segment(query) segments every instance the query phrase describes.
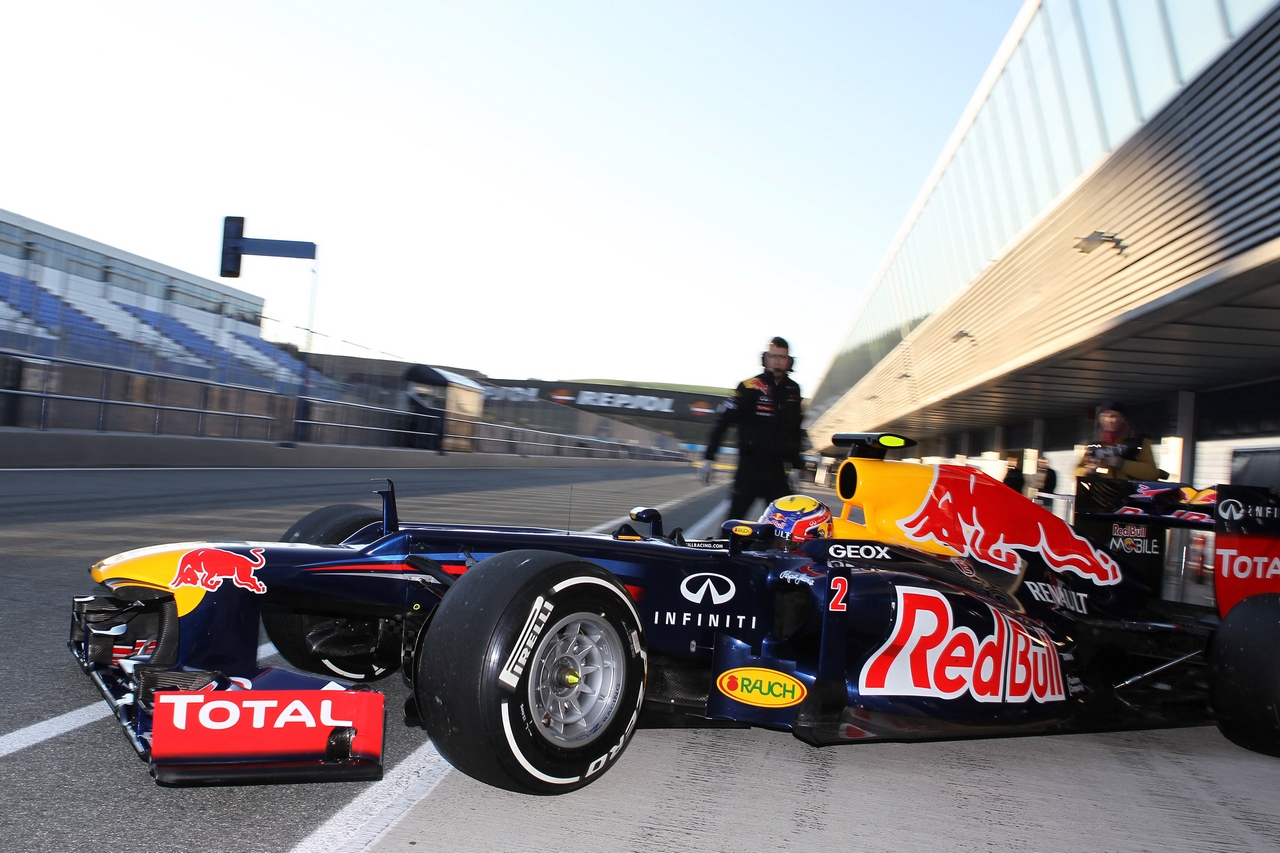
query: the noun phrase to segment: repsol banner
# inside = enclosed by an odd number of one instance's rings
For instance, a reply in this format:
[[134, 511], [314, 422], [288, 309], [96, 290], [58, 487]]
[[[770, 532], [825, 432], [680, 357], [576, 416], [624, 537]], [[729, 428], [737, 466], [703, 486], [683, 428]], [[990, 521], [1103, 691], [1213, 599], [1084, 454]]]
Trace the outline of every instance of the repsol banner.
[[490, 380], [486, 393], [488, 401], [527, 402], [541, 400], [605, 414], [629, 414], [683, 421], [710, 423], [726, 396], [703, 395], [680, 391], [604, 384], [506, 380]]

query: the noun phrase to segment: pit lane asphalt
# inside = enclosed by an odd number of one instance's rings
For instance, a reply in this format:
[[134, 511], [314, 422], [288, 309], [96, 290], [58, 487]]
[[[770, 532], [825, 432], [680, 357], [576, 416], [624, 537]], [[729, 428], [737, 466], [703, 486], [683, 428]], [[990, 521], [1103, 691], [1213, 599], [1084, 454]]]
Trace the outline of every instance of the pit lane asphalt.
[[[141, 545], [197, 539], [277, 539], [295, 520], [316, 507], [334, 503], [378, 504], [370, 478], [393, 476], [403, 519], [451, 522], [477, 521], [588, 529], [620, 516], [637, 504], [656, 505], [696, 493], [700, 496], [663, 513], [669, 526], [694, 524], [722, 498], [722, 489], [704, 493], [690, 469], [667, 465], [649, 468], [334, 470], [172, 470], [0, 471], [0, 642], [0, 735], [103, 700], [66, 651], [70, 598], [91, 589], [86, 567], [104, 556]], [[156, 786], [110, 717], [0, 758], [0, 850], [288, 851], [370, 783], [171, 790]], [[385, 762], [389, 769], [425, 741], [424, 731], [404, 727], [397, 712], [407, 694], [398, 676], [379, 682], [389, 707]]]
[[[1239, 750], [1210, 727], [1177, 730], [812, 749], [787, 734], [761, 730], [639, 730], [617, 767], [584, 790], [558, 798], [525, 797], [485, 787], [454, 771], [369, 849], [381, 853], [550, 849], [748, 851], [782, 850], [1021, 851], [1268, 851], [1280, 849], [1280, 760]], [[0, 472], [0, 555], [0, 632], [7, 654], [0, 658], [0, 733], [100, 700], [65, 651], [68, 597], [84, 589], [85, 567], [107, 553], [140, 544], [199, 537], [275, 537], [317, 504], [359, 501], [375, 472], [51, 472], [27, 476]], [[157, 788], [109, 718], [0, 759], [0, 786], [7, 808], [0, 812], [0, 850], [288, 850], [375, 783], [179, 790]], [[573, 484], [575, 530], [603, 523], [639, 503], [656, 504], [698, 489], [691, 475], [656, 472], [531, 472], [395, 472], [406, 519], [562, 524]], [[399, 726], [392, 714], [386, 764], [393, 766], [423, 743], [423, 733]], [[722, 497], [714, 492], [664, 515], [672, 526], [692, 524]], [[379, 683], [394, 710], [406, 694], [397, 677]]]

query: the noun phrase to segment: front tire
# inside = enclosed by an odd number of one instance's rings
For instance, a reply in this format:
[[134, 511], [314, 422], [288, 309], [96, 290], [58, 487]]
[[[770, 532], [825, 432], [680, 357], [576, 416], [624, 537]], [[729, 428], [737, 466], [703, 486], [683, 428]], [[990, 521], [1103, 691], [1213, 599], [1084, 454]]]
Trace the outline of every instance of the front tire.
[[1275, 651], [1280, 645], [1280, 594], [1269, 593], [1249, 597], [1234, 606], [1224, 619], [1212, 642], [1210, 650], [1210, 675], [1211, 697], [1219, 729], [1226, 738], [1245, 749], [1280, 757], [1280, 660]]
[[280, 610], [263, 606], [262, 621], [268, 637], [284, 659], [294, 666], [307, 671], [357, 682], [375, 681], [391, 675], [399, 669], [401, 654], [400, 624], [395, 620], [375, 617], [352, 617], [330, 614]]
[[424, 724], [443, 757], [466, 774], [488, 784], [522, 793], [557, 794], [575, 790], [597, 779], [618, 760], [635, 728], [643, 700], [647, 663], [642, 627], [629, 595], [616, 578], [598, 566], [564, 554], [527, 550], [503, 553], [477, 563], [448, 590], [429, 625], [417, 663], [416, 699]]
[[280, 542], [322, 545], [336, 545], [371, 524], [382, 520], [382, 513], [362, 505], [340, 504], [320, 508], [308, 514], [292, 525], [281, 538]]
[[[284, 659], [302, 670], [361, 682], [377, 680], [393, 674], [400, 665], [400, 624], [392, 620], [374, 617], [350, 617], [333, 613], [300, 612], [263, 606], [262, 621], [268, 637]], [[308, 514], [292, 525], [282, 538], [282, 542], [328, 546], [340, 544], [355, 533], [382, 519], [380, 512], [362, 505], [341, 504], [324, 507]]]

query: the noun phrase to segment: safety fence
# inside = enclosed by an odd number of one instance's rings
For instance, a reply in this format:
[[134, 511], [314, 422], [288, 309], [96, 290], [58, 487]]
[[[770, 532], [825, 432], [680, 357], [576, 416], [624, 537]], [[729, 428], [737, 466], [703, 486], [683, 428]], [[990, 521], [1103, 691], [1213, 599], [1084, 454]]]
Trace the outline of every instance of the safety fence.
[[443, 410], [410, 411], [321, 398], [305, 394], [285, 395], [258, 388], [64, 358], [36, 358], [27, 353], [0, 350], [0, 426], [48, 430], [79, 430], [106, 433], [132, 433], [356, 446], [412, 448], [428, 451], [682, 461], [684, 454], [633, 442], [566, 434], [491, 423], [455, 416]]

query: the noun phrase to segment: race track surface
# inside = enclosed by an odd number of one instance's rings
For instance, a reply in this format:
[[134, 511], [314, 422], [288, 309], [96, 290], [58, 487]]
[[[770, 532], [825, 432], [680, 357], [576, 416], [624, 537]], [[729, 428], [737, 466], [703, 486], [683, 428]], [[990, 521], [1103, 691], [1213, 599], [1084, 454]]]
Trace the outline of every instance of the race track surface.
[[[369, 478], [394, 475], [405, 520], [475, 521], [593, 529], [624, 515], [630, 507], [686, 500], [663, 512], [669, 526], [690, 526], [716, 508], [725, 489], [704, 490], [688, 469], [559, 469], [111, 471], [0, 472], [0, 639], [0, 730], [1, 850], [219, 851], [638, 850], [894, 850], [1231, 851], [1280, 849], [1280, 761], [1240, 750], [1211, 728], [904, 745], [892, 744], [814, 749], [783, 733], [760, 730], [640, 730], [617, 767], [583, 791], [557, 798], [526, 797], [484, 787], [442, 764], [420, 729], [403, 726], [393, 709], [386, 741], [387, 780], [380, 782], [207, 789], [166, 789], [156, 786], [125, 740], [97, 694], [65, 649], [70, 597], [88, 589], [87, 566], [106, 555], [140, 545], [191, 539], [276, 539], [293, 521], [319, 505], [376, 501]], [[399, 708], [407, 692], [397, 676], [380, 683], [391, 709]], [[39, 722], [57, 734], [24, 746]]]

